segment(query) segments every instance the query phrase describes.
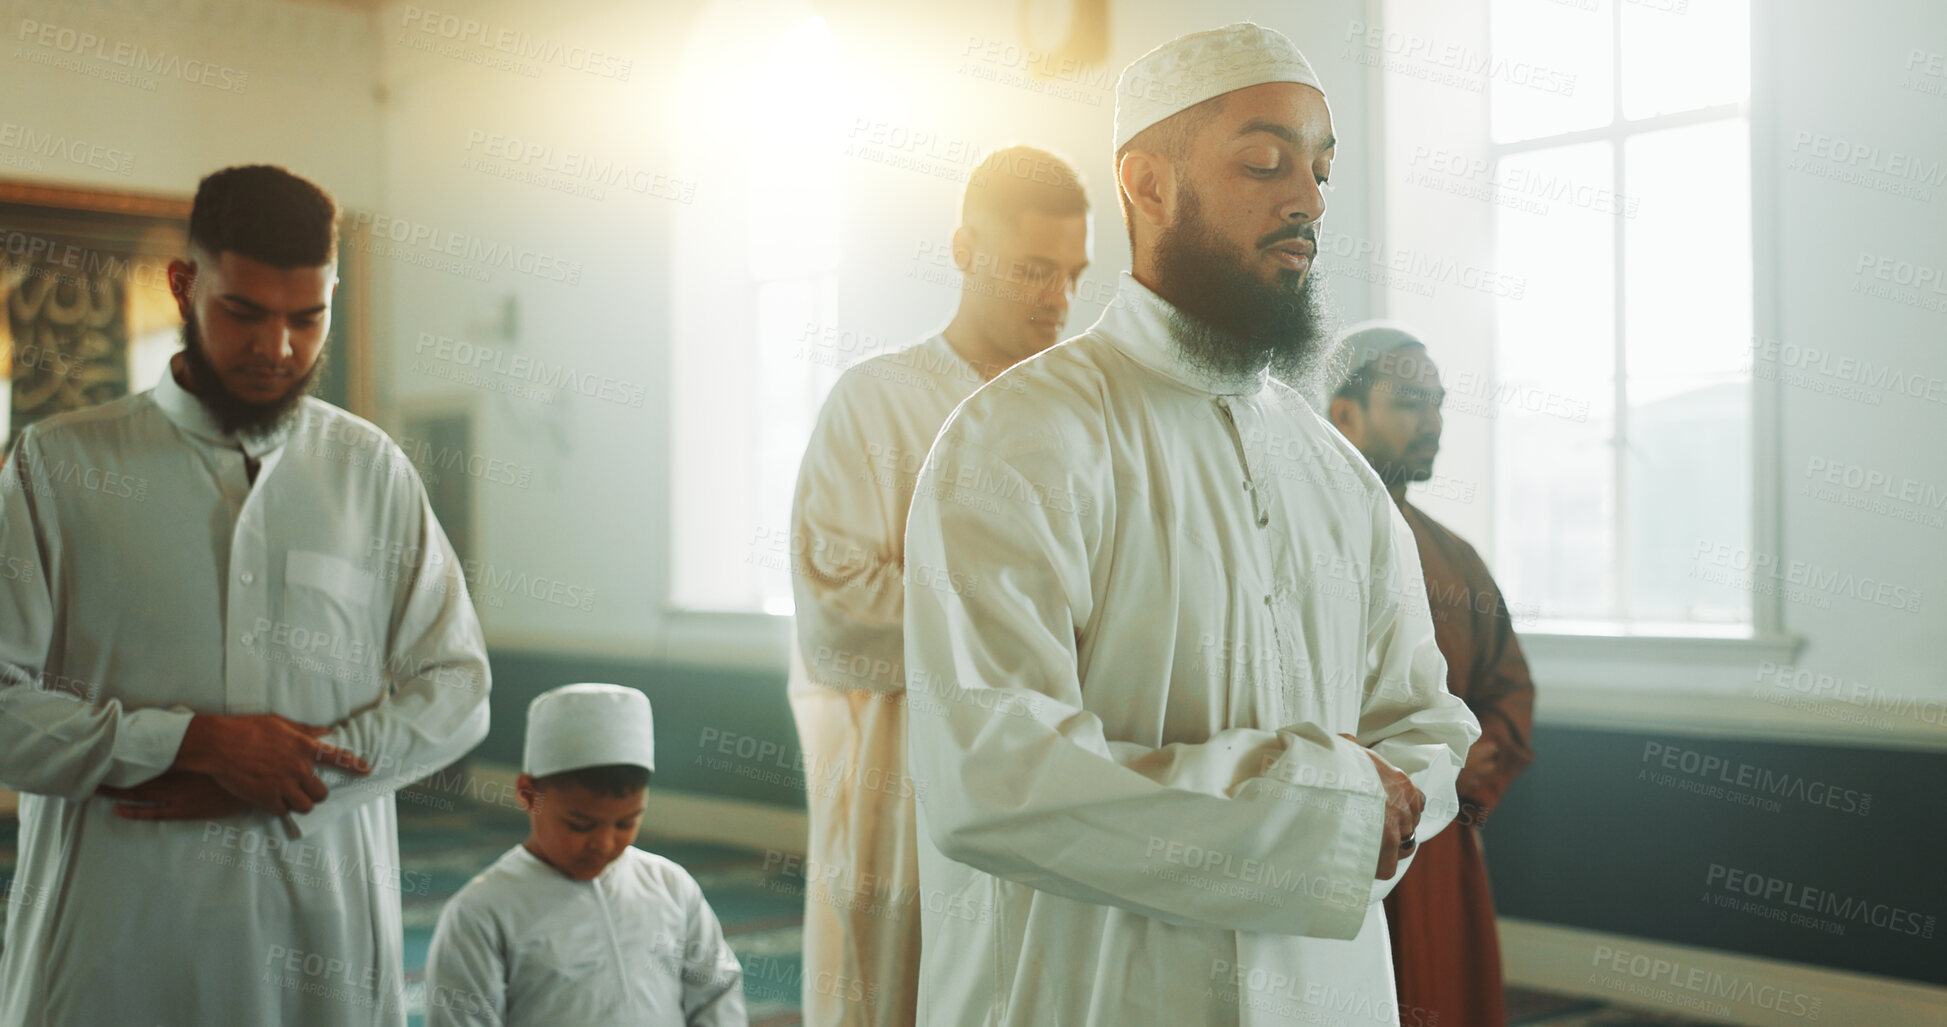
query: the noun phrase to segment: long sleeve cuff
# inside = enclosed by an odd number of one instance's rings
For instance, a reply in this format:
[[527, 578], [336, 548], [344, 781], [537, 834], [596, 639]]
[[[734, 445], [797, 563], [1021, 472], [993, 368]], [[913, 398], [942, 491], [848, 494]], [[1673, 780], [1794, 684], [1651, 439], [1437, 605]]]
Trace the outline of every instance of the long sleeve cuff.
[[185, 707], [170, 708], [149, 708], [122, 712], [115, 734], [110, 768], [100, 784], [121, 788], [133, 787], [150, 780], [169, 770], [174, 763], [189, 725], [195, 714]]
[[[1342, 747], [1354, 749], [1358, 755], [1344, 791], [1325, 793], [1307, 791], [1291, 797], [1293, 801], [1334, 804], [1343, 814], [1343, 828], [1334, 833], [1332, 845], [1320, 852], [1319, 872], [1313, 875], [1312, 881], [1352, 883], [1343, 895], [1313, 895], [1326, 900], [1327, 912], [1322, 912], [1315, 927], [1303, 933], [1319, 937], [1352, 939], [1362, 928], [1369, 905], [1382, 901], [1400, 875], [1386, 882], [1374, 879], [1383, 841], [1386, 806], [1384, 784], [1370, 758], [1356, 743], [1345, 742]], [[1293, 788], [1297, 785], [1266, 778], [1265, 788]]]
[[325, 802], [316, 803], [310, 812], [287, 812], [280, 818], [288, 839], [299, 839], [316, 832], [325, 821], [342, 816], [352, 807], [391, 793], [395, 789], [371, 785], [369, 776], [359, 775], [331, 766], [319, 765], [315, 771], [330, 793]]

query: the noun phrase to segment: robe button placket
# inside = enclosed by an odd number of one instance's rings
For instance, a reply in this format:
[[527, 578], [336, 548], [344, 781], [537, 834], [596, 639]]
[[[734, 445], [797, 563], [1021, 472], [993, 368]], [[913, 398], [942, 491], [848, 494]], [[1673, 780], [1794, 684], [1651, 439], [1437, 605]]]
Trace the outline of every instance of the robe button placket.
[[254, 583], [254, 574], [249, 571], [245, 571], [240, 576], [241, 584], [248, 585]]

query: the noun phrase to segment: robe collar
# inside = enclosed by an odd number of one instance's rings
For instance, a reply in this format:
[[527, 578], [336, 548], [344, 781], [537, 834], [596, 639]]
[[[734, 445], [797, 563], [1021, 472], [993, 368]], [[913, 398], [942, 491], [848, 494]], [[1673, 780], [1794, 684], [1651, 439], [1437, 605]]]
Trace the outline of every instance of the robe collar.
[[259, 460], [282, 447], [302, 413], [302, 406], [262, 434], [245, 434], [223, 431], [201, 401], [177, 383], [170, 364], [166, 363], [153, 393], [155, 401], [168, 419], [179, 429], [190, 435], [224, 448], [240, 448], [253, 459]]
[[1175, 307], [1125, 271], [1121, 273], [1118, 293], [1092, 329], [1107, 338], [1115, 347], [1139, 363], [1171, 379], [1196, 390], [1223, 396], [1255, 395], [1267, 386], [1269, 369], [1234, 375], [1214, 374], [1187, 361], [1175, 327], [1182, 316]]
[[536, 873], [552, 881], [558, 881], [577, 886], [592, 885], [598, 882], [606, 882], [616, 869], [629, 856], [626, 851], [608, 864], [593, 878], [586, 880], [576, 880], [569, 877], [530, 850], [524, 841], [515, 847], [517, 857], [530, 872]]

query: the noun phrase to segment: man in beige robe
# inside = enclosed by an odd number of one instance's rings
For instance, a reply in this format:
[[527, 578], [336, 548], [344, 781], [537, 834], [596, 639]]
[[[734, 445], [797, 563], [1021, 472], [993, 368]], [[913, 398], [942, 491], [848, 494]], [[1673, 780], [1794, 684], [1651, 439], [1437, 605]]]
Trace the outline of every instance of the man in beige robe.
[[958, 310], [944, 331], [906, 350], [851, 367], [830, 392], [804, 456], [794, 504], [792, 542], [797, 641], [789, 693], [803, 746], [810, 828], [802, 1002], [808, 1024], [897, 1025], [915, 1022], [920, 939], [913, 817], [915, 786], [907, 773], [902, 610], [906, 590], [964, 587], [933, 565], [906, 562], [902, 537], [916, 475], [940, 425], [957, 404], [1007, 367], [1057, 340], [1078, 278], [1088, 261], [1090, 224], [1086, 196], [1072, 168], [1046, 152], [1017, 146], [994, 153], [970, 179], [951, 253], [964, 278]]

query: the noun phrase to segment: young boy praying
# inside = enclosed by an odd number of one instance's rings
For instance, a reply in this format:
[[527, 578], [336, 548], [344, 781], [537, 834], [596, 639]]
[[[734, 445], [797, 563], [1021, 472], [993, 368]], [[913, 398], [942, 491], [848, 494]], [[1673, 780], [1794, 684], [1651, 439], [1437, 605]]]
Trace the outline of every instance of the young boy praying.
[[427, 1027], [619, 1024], [693, 1027], [746, 1024], [741, 968], [696, 881], [674, 862], [634, 847], [653, 765], [652, 713], [646, 696], [631, 687], [575, 683], [548, 691], [529, 704], [523, 771], [516, 780], [517, 795], [530, 820], [530, 835], [461, 889], [442, 911], [427, 958], [426, 1003]]

